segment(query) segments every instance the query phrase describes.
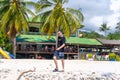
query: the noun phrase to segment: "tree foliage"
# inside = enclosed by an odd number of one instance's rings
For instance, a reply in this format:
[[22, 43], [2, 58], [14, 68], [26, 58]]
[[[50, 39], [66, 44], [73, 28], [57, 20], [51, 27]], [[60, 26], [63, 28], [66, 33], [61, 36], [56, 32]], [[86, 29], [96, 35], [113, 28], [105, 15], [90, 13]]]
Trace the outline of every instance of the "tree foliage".
[[[76, 29], [80, 28], [82, 25], [82, 21], [83, 23], [84, 18], [82, 14], [79, 10], [76, 10], [72, 8], [65, 8], [64, 9], [63, 4], [67, 2], [69, 0], [39, 0], [39, 2], [41, 5], [42, 6], [37, 6], [36, 9], [37, 12], [40, 12], [34, 19], [38, 17], [38, 16], [41, 17], [41, 21], [43, 22], [41, 26], [40, 31], [43, 33], [47, 33], [50, 37], [52, 34], [53, 33], [57, 31], [57, 30], [61, 30], [63, 31], [65, 35], [69, 37], [71, 33], [72, 31], [72, 33], [76, 31]], [[45, 9], [47, 8], [52, 8], [49, 10]]]
[[120, 33], [118, 32], [114, 32], [116, 33], [110, 33], [107, 35], [107, 39], [114, 40], [120, 40]]
[[13, 47], [11, 43], [10, 44], [10, 40], [9, 37], [5, 34], [1, 32], [0, 33], [0, 47], [1, 47], [7, 51], [12, 52]]
[[120, 33], [120, 22], [118, 22], [116, 28], [115, 26], [116, 30], [116, 31]]
[[107, 35], [107, 31], [111, 29], [107, 26], [107, 23], [104, 23], [100, 25], [102, 26], [98, 29], [106, 34], [104, 35], [106, 36]]
[[92, 32], [82, 32], [80, 33], [84, 35], [81, 37], [86, 38], [95, 38], [93, 39], [98, 38], [104, 38], [103, 35], [101, 35], [98, 33], [94, 31], [90, 31]]
[[[28, 2], [23, 2], [19, 0], [1, 0], [0, 3], [1, 5], [5, 5], [6, 6], [2, 6], [0, 7], [0, 11], [2, 14], [1, 18], [0, 16], [1, 20], [1, 23], [0, 30], [4, 32], [4, 33], [8, 33], [9, 34], [11, 39], [13, 40], [15, 37], [17, 33], [21, 33], [21, 31], [25, 32], [29, 31], [28, 25], [29, 26], [27, 21], [28, 15], [28, 13], [32, 15], [34, 15], [34, 14], [31, 10], [26, 7], [26, 5]], [[31, 2], [31, 3], [29, 1], [30, 4], [34, 4]]]

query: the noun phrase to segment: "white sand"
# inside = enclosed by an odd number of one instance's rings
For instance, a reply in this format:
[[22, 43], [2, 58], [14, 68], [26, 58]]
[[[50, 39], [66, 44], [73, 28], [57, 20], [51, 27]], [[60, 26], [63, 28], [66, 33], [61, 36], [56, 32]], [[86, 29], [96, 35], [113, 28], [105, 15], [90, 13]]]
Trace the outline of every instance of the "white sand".
[[[65, 72], [52, 72], [52, 71], [55, 67], [53, 60], [45, 60], [27, 59], [15, 59], [11, 60], [5, 59], [0, 59], [0, 80], [17, 80], [21, 73], [25, 72], [20, 78], [19, 80], [113, 80], [120, 80], [120, 62], [101, 61], [95, 61], [77, 60], [65, 60]], [[61, 64], [60, 60], [58, 60], [59, 66], [59, 70], [61, 70]], [[26, 72], [27, 71], [29, 72]]]

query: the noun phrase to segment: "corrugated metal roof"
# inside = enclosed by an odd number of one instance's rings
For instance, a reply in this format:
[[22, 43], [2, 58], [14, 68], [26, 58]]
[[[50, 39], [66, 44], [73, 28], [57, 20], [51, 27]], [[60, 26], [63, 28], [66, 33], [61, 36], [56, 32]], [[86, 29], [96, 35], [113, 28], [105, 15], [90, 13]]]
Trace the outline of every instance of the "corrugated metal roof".
[[100, 39], [96, 39], [99, 41], [104, 45], [120, 45], [120, 40], [112, 40]]

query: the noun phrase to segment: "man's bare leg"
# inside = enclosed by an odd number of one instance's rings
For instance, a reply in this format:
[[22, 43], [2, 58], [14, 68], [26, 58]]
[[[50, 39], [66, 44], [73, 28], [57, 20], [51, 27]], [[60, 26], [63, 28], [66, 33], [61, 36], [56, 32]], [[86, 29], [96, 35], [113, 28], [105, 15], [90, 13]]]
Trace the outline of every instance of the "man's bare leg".
[[64, 73], [64, 59], [61, 59], [62, 65], [62, 70]]
[[56, 68], [57, 69], [58, 69], [58, 65], [56, 56], [53, 57]]

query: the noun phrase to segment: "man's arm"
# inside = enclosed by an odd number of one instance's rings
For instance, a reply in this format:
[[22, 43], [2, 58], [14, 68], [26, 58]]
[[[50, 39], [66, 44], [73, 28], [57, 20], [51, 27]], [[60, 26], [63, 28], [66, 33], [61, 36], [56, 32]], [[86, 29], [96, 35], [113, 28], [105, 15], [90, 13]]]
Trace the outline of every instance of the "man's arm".
[[57, 50], [59, 51], [61, 49], [65, 46], [65, 44], [64, 42], [61, 46], [56, 49]]

